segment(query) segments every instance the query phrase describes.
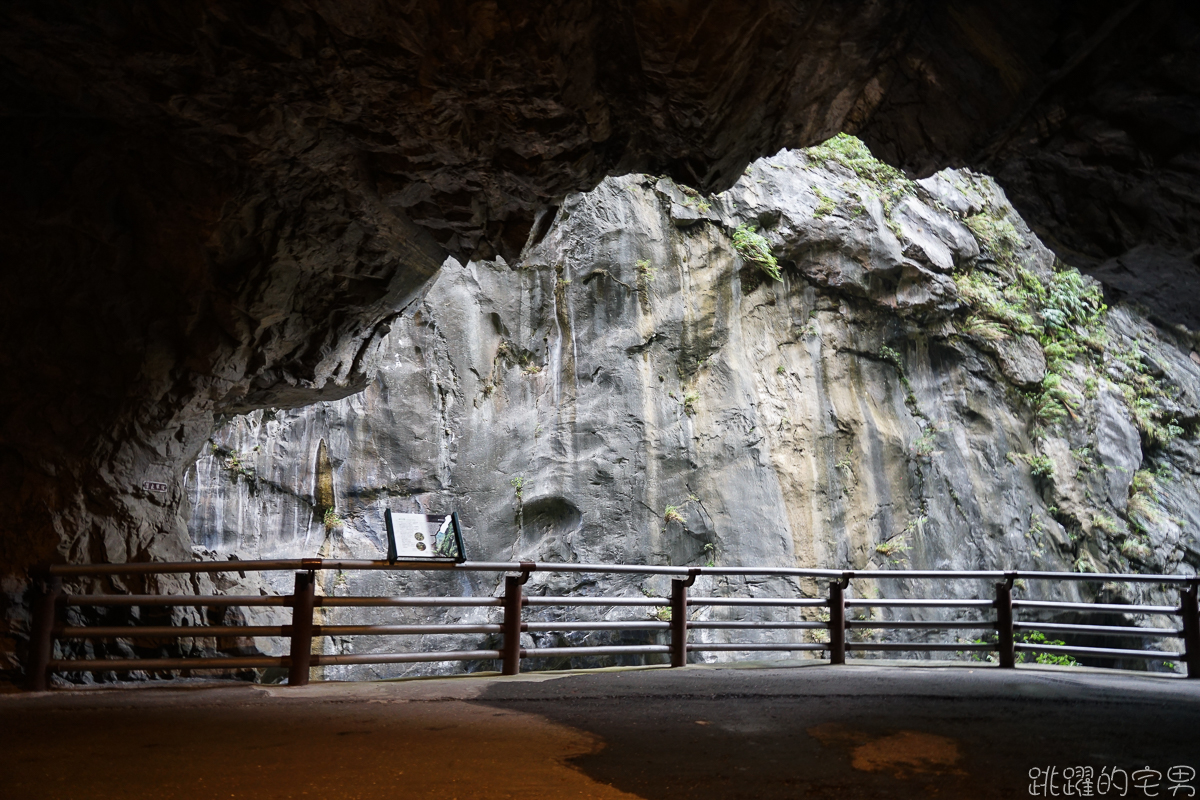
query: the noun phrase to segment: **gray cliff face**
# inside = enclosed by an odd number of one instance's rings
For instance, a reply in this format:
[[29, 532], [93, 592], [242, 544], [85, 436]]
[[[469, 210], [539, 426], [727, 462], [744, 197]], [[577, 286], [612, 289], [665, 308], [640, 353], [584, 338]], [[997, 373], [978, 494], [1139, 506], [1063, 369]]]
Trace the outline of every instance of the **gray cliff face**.
[[[1200, 360], [1190, 333], [1155, 328], [1129, 306], [1101, 312], [1096, 289], [1040, 245], [989, 178], [946, 171], [916, 185], [825, 147], [757, 161], [731, 190], [710, 198], [646, 175], [607, 179], [593, 192], [568, 196], [540, 241], [531, 241], [520, 262], [448, 260], [414, 312], [396, 321], [374, 355], [375, 378], [361, 394], [292, 411], [259, 411], [229, 419], [187, 477], [192, 538], [203, 558], [383, 557], [382, 510], [461, 513], [470, 559], [871, 568], [977, 568], [1193, 572], [1200, 561]], [[499, 577], [327, 574], [322, 590], [329, 594], [464, 592], [497, 595]], [[529, 593], [664, 593], [666, 580], [533, 575]], [[699, 592], [810, 593], [824, 590], [815, 583], [700, 581]], [[758, 225], [783, 269], [776, 282], [733, 242]], [[336, 652], [447, 645], [440, 641], [332, 640]], [[1089, 589], [1029, 586], [1026, 596], [1093, 597]], [[481, 622], [485, 611], [451, 610], [411, 618]], [[1158, 597], [1157, 590], [1106, 584], [1108, 598]], [[326, 672], [360, 675], [401, 674], [397, 666]], [[291, 576], [265, 577], [262, 589], [287, 592]], [[886, 597], [914, 587], [880, 586]], [[397, 619], [360, 611], [353, 619]], [[455, 647], [485, 645], [481, 635]]]

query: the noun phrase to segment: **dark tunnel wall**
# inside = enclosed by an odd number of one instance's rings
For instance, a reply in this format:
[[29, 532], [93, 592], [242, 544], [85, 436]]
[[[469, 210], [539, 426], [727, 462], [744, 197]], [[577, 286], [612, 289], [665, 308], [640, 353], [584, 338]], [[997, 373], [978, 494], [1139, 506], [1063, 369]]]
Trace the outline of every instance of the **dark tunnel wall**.
[[[40, 0], [8, 3], [0, 11], [0, 131], [3, 348], [0, 353], [0, 571], [16, 576], [34, 561], [168, 558], [186, 554], [178, 480], [222, 414], [343, 396], [362, 387], [361, 359], [395, 311], [415, 296], [446, 255], [481, 258], [519, 253], [539, 208], [614, 173], [665, 173], [705, 191], [728, 187], [755, 156], [823, 141], [840, 129], [859, 134], [885, 159], [918, 175], [967, 164], [996, 174], [1020, 212], [1062, 257], [1103, 277], [1112, 292], [1141, 300], [1164, 321], [1200, 327], [1197, 184], [1200, 161], [1200, 23], [1195, 5], [1181, 2], [994, 3], [594, 2], [564, 4], [335, 0], [263, 2], [128, 2], [88, 5]], [[23, 603], [19, 580], [6, 585], [9, 611]], [[170, 484], [164, 494], [142, 488], [148, 478]]]

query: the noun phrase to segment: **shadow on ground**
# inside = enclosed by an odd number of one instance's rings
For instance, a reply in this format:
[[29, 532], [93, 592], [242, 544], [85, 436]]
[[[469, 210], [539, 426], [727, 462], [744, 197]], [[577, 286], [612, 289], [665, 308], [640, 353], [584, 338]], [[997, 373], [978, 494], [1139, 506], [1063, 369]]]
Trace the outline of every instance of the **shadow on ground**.
[[855, 666], [762, 670], [704, 669], [609, 672], [568, 678], [561, 685], [493, 681], [475, 702], [541, 716], [553, 722], [600, 737], [606, 745], [599, 751], [573, 757], [570, 762], [596, 781], [645, 798], [921, 798], [1028, 798], [1031, 768], [1091, 766], [1097, 776], [1103, 767], [1120, 767], [1130, 773], [1147, 765], [1163, 773], [1181, 763], [1200, 769], [1200, 687], [1199, 682], [1023, 669], [1015, 673], [991, 668], [890, 668]]

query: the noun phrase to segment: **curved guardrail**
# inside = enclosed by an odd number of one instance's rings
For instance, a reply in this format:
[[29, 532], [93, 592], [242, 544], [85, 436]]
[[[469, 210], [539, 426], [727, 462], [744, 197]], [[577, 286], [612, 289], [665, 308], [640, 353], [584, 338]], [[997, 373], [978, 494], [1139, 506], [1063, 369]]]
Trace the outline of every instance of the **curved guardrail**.
[[[1014, 668], [1022, 652], [1143, 659], [1185, 663], [1188, 678], [1200, 678], [1200, 576], [1015, 571], [847, 570], [756, 567], [687, 567], [527, 562], [389, 562], [334, 559], [287, 560], [69, 565], [55, 565], [37, 571], [27, 672], [29, 689], [46, 690], [54, 672], [158, 670], [235, 670], [270, 667], [287, 668], [289, 685], [306, 685], [311, 666], [499, 660], [504, 674], [518, 674], [522, 658], [667, 654], [673, 667], [686, 665], [690, 652], [824, 651], [832, 664], [842, 664], [852, 651], [995, 652], [1000, 668]], [[315, 572], [328, 569], [487, 572], [507, 573], [502, 597], [317, 597]], [[92, 576], [184, 574], [295, 570], [294, 594], [273, 596], [66, 594], [62, 579]], [[190, 658], [54, 658], [55, 640], [206, 638], [211, 637], [289, 637], [291, 647], [287, 656], [242, 656]], [[65, 609], [72, 607], [291, 607], [291, 625], [151, 626], [74, 626], [65, 624]], [[1179, 606], [1058, 602], [1013, 599], [1012, 590], [1016, 581], [1107, 581], [1150, 583], [1179, 588]], [[660, 575], [671, 577], [671, 597], [524, 596], [522, 587], [533, 572]], [[500, 607], [501, 622], [472, 624], [314, 625], [314, 610], [319, 607]], [[312, 639], [323, 636], [388, 636], [427, 634], [500, 634], [502, 645], [498, 649], [352, 654], [312, 654]], [[702, 575], [810, 578], [828, 582], [828, 597], [689, 597], [689, 588]], [[935, 579], [943, 581], [996, 581], [992, 598], [846, 598], [846, 591], [853, 580]], [[668, 631], [670, 644], [522, 648], [522, 632], [583, 632], [606, 630]], [[1019, 640], [1018, 632], [1033, 630], [1082, 635], [1180, 638], [1185, 644], [1182, 652], [1032, 643]], [[668, 619], [616, 621], [523, 621], [523, 608], [540, 606], [570, 608], [626, 606], [670, 610]], [[847, 632], [855, 630], [974, 630], [994, 633], [995, 642], [847, 642]], [[720, 606], [816, 609], [822, 619], [797, 621], [689, 620], [689, 609]], [[1022, 610], [1079, 614], [1168, 615], [1179, 619], [1181, 627], [1059, 623], [1017, 619]], [[688, 630], [827, 630], [828, 642], [692, 642]], [[847, 609], [948, 609], [996, 613], [991, 618], [974, 620], [856, 620], [847, 618]]]

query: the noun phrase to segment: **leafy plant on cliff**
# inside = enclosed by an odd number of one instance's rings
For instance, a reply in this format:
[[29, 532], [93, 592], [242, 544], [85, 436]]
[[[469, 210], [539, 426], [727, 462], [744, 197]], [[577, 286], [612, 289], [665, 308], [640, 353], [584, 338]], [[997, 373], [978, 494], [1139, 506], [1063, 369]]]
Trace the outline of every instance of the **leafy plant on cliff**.
[[[979, 244], [983, 258], [980, 267], [956, 273], [954, 277], [960, 299], [969, 306], [966, 321], [959, 326], [960, 331], [994, 344], [1018, 334], [1036, 339], [1045, 357], [1046, 371], [1040, 386], [1025, 395], [1036, 419], [1035, 438], [1045, 434], [1046, 430], [1076, 415], [1087, 398], [1097, 396], [1099, 387], [1096, 377], [1105, 348], [1104, 316], [1107, 310], [1099, 285], [1058, 260], [1049, 275], [1041, 275], [1026, 267], [1019, 256], [1023, 246], [1019, 232], [1005, 214], [989, 211], [965, 219]], [[1173, 432], [1164, 426], [1152, 403], [1141, 405], [1142, 417], [1139, 426], [1151, 441]], [[1135, 389], [1126, 395], [1136, 421], [1139, 414], [1138, 401], [1150, 394]], [[1131, 375], [1137, 373], [1136, 367], [1130, 366]], [[990, 261], [996, 268], [985, 266]]]
[[1088, 281], [1077, 271], [1058, 261], [1056, 270], [1046, 282], [1025, 281], [1038, 289], [1029, 291], [1038, 304], [1037, 312], [1042, 320], [1042, 330], [1039, 339], [1047, 364], [1046, 375], [1033, 401], [1036, 415], [1044, 424], [1051, 425], [1067, 416], [1073, 416], [1085, 399], [1068, 379], [1067, 364], [1079, 360], [1090, 370], [1097, 368], [1099, 355], [1103, 350], [1103, 315], [1107, 309], [1099, 285]]
[[1095, 511], [1092, 515], [1092, 522], [1093, 526], [1107, 534], [1112, 535], [1120, 533], [1121, 529], [1117, 521], [1110, 516], [1100, 511]]
[[[883, 222], [897, 239], [903, 239], [903, 233], [898, 223], [891, 218], [893, 208], [907, 195], [915, 194], [917, 185], [900, 171], [873, 156], [864, 143], [856, 137], [841, 133], [819, 145], [809, 148], [805, 151], [810, 159], [822, 164], [835, 163], [853, 172], [857, 178], [879, 197], [883, 208]], [[866, 208], [860, 202], [851, 205], [851, 215], [855, 217], [867, 214]], [[814, 213], [818, 218], [824, 214]]]
[[878, 544], [875, 547], [876, 552], [884, 556], [889, 558], [893, 555], [898, 555], [911, 549], [907, 544], [905, 536], [901, 536]]
[[253, 468], [243, 463], [238, 453], [231, 453], [226, 459], [225, 464], [226, 468], [245, 477], [253, 477], [254, 473]]
[[991, 258], [998, 266], [1011, 270], [1017, 269], [1019, 265], [1016, 254], [1021, 245], [1020, 236], [1006, 215], [986, 211], [969, 217], [964, 220], [978, 241], [985, 256]]
[[1069, 385], [1064, 385], [1064, 377], [1060, 372], [1052, 371], [1049, 368], [1039, 390], [1029, 396], [1037, 421], [1042, 425], [1051, 426], [1063, 420], [1080, 406], [1081, 398], [1070, 390]]
[[1022, 293], [1006, 292], [1004, 282], [997, 276], [980, 269], [966, 273], [957, 273], [954, 278], [959, 297], [972, 307], [974, 319], [989, 319], [998, 322], [1007, 337], [1008, 331], [1035, 336], [1040, 331], [1026, 297]]
[[735, 230], [732, 236], [734, 247], [739, 256], [746, 262], [755, 264], [774, 280], [781, 282], [782, 278], [776, 257], [772, 254], [769, 243], [763, 236], [745, 224], [741, 224]]
[[[1067, 654], [1059, 654], [1046, 652], [1032, 653], [1035, 663], [1065, 666], [1078, 666], [1077, 659]], [[1050, 639], [1043, 633], [1035, 630], [1024, 632], [1018, 632], [1015, 637], [1019, 641], [1026, 644], [1037, 645], [1065, 646], [1064, 640]], [[1025, 652], [1016, 653], [1018, 662], [1023, 662], [1032, 654]]]
[[1000, 212], [988, 211], [968, 217], [965, 221], [979, 244], [983, 263], [992, 262], [1000, 269], [996, 270], [982, 267], [956, 273], [955, 280], [959, 295], [971, 308], [975, 319], [990, 319], [1013, 332], [1038, 337], [1049, 358], [1076, 358], [1087, 345], [1099, 352], [1102, 348], [1102, 321], [1106, 308], [1099, 285], [1061, 262], [1056, 262], [1054, 272], [1045, 279], [1023, 265], [1020, 259], [1021, 237], [1007, 215]]
[[1144, 494], [1148, 495], [1153, 499], [1157, 499], [1157, 484], [1158, 476], [1154, 471], [1147, 469], [1141, 469], [1136, 472], [1131, 482], [1130, 490], [1133, 495]]
[[696, 405], [699, 401], [700, 397], [698, 393], [694, 391], [686, 391], [682, 401], [686, 415], [693, 416], [696, 412]]
[[929, 424], [911, 446], [911, 450], [914, 456], [921, 458], [926, 458], [930, 457], [934, 454], [936, 447], [936, 438], [939, 432], [938, 427], [933, 424]]
[[973, 313], [960, 327], [961, 334], [972, 336], [987, 342], [994, 342], [1003, 341], [1011, 337], [1008, 329], [1000, 323]]
[[1109, 374], [1114, 377], [1130, 409], [1133, 420], [1140, 432], [1145, 443], [1150, 446], [1160, 446], [1183, 434], [1183, 428], [1164, 406], [1164, 401], [1169, 400], [1168, 393], [1160, 380], [1156, 378], [1142, 351], [1140, 342], [1136, 341], [1125, 347], [1110, 348]]
[[333, 508], [326, 508], [323, 517], [323, 524], [328, 530], [342, 526], [344, 522]]
[[894, 366], [898, 373], [900, 382], [905, 394], [905, 404], [914, 416], [923, 419], [927, 419], [925, 413], [921, 410], [911, 383], [905, 371], [901, 354], [897, 351], [885, 344], [879, 348], [879, 357]]
[[862, 181], [879, 193], [884, 204], [885, 214], [890, 212], [891, 206], [905, 195], [915, 193], [915, 184], [900, 171], [888, 164], [875, 158], [865, 144], [856, 137], [844, 133], [840, 133], [820, 144], [806, 149], [808, 157], [820, 163], [832, 161], [852, 171]]
[[836, 207], [835, 201], [824, 193], [820, 188], [814, 185], [812, 188], [813, 193], [817, 196], [819, 202], [815, 208], [813, 213], [813, 217], [819, 219], [832, 213]]
[[1049, 457], [1042, 455], [1027, 455], [1024, 460], [1030, 465], [1030, 474], [1035, 477], [1053, 478], [1055, 475], [1055, 467], [1054, 463]]
[[211, 451], [213, 455], [221, 458], [221, 465], [233, 475], [235, 480], [240, 477], [252, 482], [258, 477], [255, 468], [244, 461], [242, 456], [235, 451], [222, 449], [215, 443], [211, 443]]
[[1143, 542], [1135, 538], [1128, 538], [1123, 540], [1119, 548], [1120, 553], [1127, 559], [1144, 563], [1149, 563], [1153, 558], [1153, 551]]
[[677, 505], [667, 505], [664, 510], [663, 517], [665, 523], [677, 522], [683, 525], [684, 519], [681, 513], [682, 509], [691, 503], [700, 503], [700, 499], [695, 493], [689, 493], [687, 500]]
[[711, 202], [694, 188], [681, 184], [677, 184], [677, 188], [687, 197], [682, 204], [687, 207], [694, 207], [701, 213], [707, 213], [711, 208]]
[[1157, 487], [1157, 480], [1155, 474], [1149, 470], [1138, 470], [1135, 474], [1131, 483], [1127, 509], [1128, 517], [1131, 527], [1143, 532], [1151, 525], [1157, 524], [1162, 518], [1156, 506], [1158, 500]]
[[1102, 350], [1102, 343], [1090, 336], [1099, 333], [1098, 327], [1107, 308], [1099, 285], [1086, 279], [1082, 274], [1060, 262], [1056, 262], [1056, 270], [1042, 287], [1045, 292], [1038, 295], [1041, 305], [1039, 310], [1050, 339], [1067, 348], [1080, 347], [1086, 344], [1097, 350]]
[[[1060, 654], [1048, 652], [1028, 652], [1022, 651], [1015, 654], [1016, 663], [1026, 663], [1031, 657], [1034, 663], [1042, 664], [1068, 666], [1078, 666], [1077, 660], [1068, 654]], [[1044, 633], [1035, 630], [1015, 632], [1014, 639], [1016, 643], [1036, 645], [1065, 646], [1065, 640], [1051, 640]], [[992, 633], [983, 637], [974, 639], [970, 643], [996, 645], [998, 641], [998, 634]], [[991, 662], [995, 660], [995, 655], [991, 653], [976, 653], [970, 655], [971, 660]]]
[[880, 357], [892, 364], [899, 370], [903, 372], [903, 364], [900, 354], [894, 349], [886, 345], [881, 345], [879, 352]]
[[523, 500], [523, 489], [527, 481], [524, 476], [515, 476], [510, 480], [510, 484], [514, 487], [516, 498], [519, 502]]
[[[829, 630], [826, 628], [809, 630], [809, 635], [814, 643], [829, 643]], [[825, 623], [827, 626], [830, 621], [830, 612], [826, 609], [813, 613], [811, 621]]]
[[639, 284], [647, 284], [654, 281], [656, 275], [656, 271], [649, 260], [645, 259], [638, 259], [635, 263], [638, 281]]

